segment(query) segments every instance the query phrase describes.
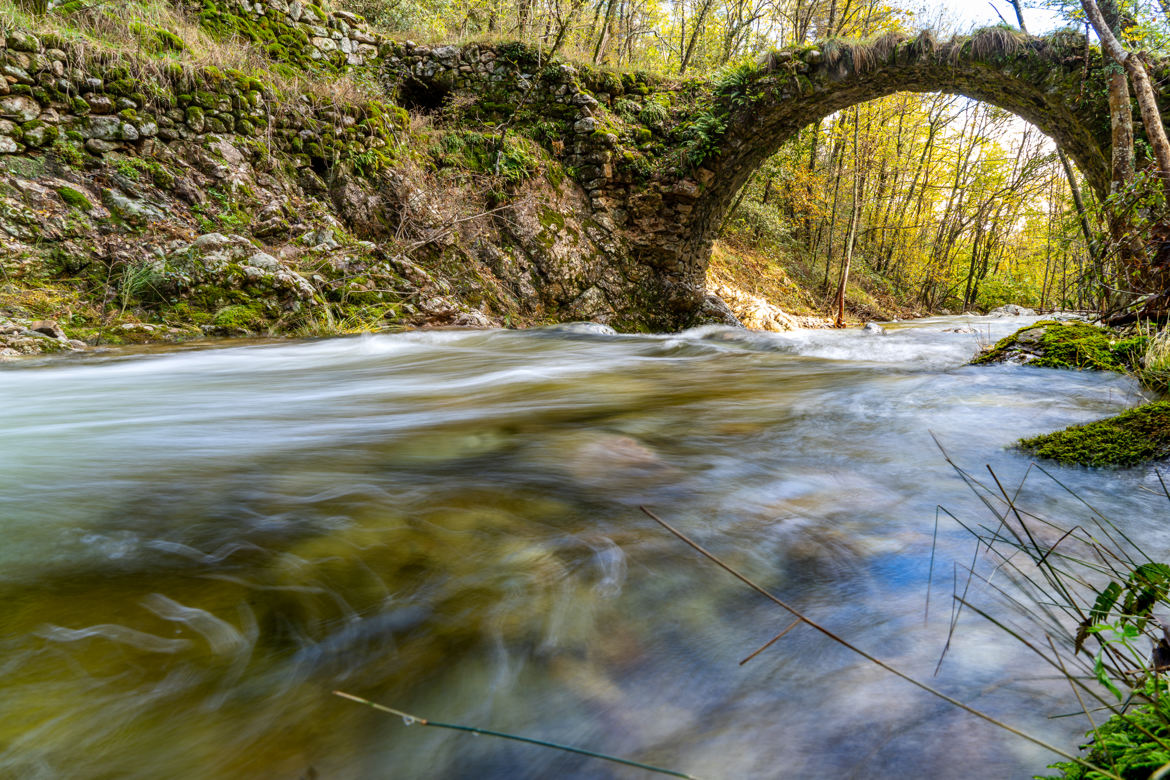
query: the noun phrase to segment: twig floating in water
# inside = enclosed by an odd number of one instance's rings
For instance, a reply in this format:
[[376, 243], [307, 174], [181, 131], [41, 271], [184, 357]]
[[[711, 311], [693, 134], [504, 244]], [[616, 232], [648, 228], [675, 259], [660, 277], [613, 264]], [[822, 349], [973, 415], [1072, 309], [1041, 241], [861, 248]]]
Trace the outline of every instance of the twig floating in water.
[[578, 754], [625, 765], [661, 774], [692, 780], [699, 780], [693, 776], [676, 771], [616, 757], [580, 748], [486, 729], [434, 721], [380, 704], [342, 691], [332, 691], [337, 696], [372, 707], [377, 710], [402, 717], [407, 724], [417, 723], [421, 725], [492, 736]]
[[761, 653], [803, 622], [801, 619], [797, 619], [770, 640], [748, 656], [738, 663], [741, 667]]

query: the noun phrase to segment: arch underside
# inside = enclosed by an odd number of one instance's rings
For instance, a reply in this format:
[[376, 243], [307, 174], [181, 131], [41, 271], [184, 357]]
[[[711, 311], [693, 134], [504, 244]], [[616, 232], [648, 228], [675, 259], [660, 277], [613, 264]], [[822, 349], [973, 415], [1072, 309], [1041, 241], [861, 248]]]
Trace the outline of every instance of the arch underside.
[[[956, 94], [994, 105], [1025, 119], [1054, 140], [1076, 163], [1099, 196], [1109, 191], [1108, 139], [1098, 139], [1084, 122], [1083, 115], [1100, 115], [1082, 106], [1079, 111], [1066, 104], [1060, 94], [989, 67], [971, 66], [961, 69], [935, 66], [881, 69], [824, 86], [811, 94], [779, 100], [770, 106], [757, 106], [734, 116], [725, 138], [724, 151], [714, 163], [707, 165], [715, 174], [711, 187], [696, 206], [691, 225], [691, 257], [708, 257], [714, 235], [734, 197], [755, 170], [806, 127], [844, 109], [899, 92]], [[1108, 107], [1091, 107], [1107, 113]]]

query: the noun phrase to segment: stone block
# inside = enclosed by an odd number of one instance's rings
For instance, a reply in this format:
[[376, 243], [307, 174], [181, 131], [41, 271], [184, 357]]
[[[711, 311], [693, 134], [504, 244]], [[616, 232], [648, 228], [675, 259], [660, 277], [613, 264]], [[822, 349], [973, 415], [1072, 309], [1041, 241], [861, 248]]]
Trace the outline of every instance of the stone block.
[[10, 83], [20, 83], [28, 85], [32, 85], [36, 83], [34, 79], [25, 69], [10, 63], [0, 66], [0, 74], [3, 74]]
[[106, 115], [113, 114], [116, 106], [114, 100], [105, 95], [92, 93], [88, 93], [82, 97], [89, 105], [91, 114], [100, 115]]
[[108, 141], [95, 138], [90, 138], [84, 143], [87, 150], [96, 155], [100, 155], [109, 152], [114, 151], [121, 148], [121, 144], [113, 141]]
[[12, 50], [18, 52], [38, 52], [40, 49], [40, 41], [31, 34], [16, 30], [8, 34], [7, 39], [7, 47]]
[[27, 122], [38, 118], [41, 112], [41, 107], [39, 103], [30, 97], [22, 95], [11, 95], [0, 99], [0, 117], [14, 120], [20, 122]]

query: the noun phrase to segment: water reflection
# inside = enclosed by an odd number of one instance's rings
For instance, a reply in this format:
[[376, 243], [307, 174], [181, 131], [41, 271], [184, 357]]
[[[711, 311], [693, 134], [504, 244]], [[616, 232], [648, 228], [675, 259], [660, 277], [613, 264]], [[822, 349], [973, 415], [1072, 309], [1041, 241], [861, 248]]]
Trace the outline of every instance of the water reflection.
[[[1007, 446], [1018, 437], [1097, 417], [1135, 402], [1139, 390], [1126, 379], [1086, 373], [961, 366], [979, 343], [1013, 330], [1019, 322], [976, 321], [977, 334], [953, 333], [954, 318], [885, 333], [819, 332], [772, 335], [713, 328], [662, 337], [622, 337], [592, 332], [442, 332], [21, 364], [0, 370], [0, 503], [6, 542], [0, 549], [0, 776], [401, 778], [636, 777], [638, 772], [507, 743], [412, 727], [329, 695], [338, 687], [421, 714], [595, 748], [709, 777], [938, 776], [1027, 777], [1049, 757], [923, 696], [807, 630], [797, 630], [744, 668], [737, 662], [782, 628], [787, 618], [702, 561], [636, 511], [647, 503], [735, 565], [866, 648], [925, 678], [931, 674], [945, 635], [949, 604], [924, 624], [922, 611], [936, 504], [976, 516], [980, 506], [944, 464], [931, 434], [964, 464], [1019, 477], [1027, 461]], [[1065, 685], [1043, 678], [1000, 634], [970, 620], [935, 684], [1057, 742], [1071, 745], [1084, 723], [1045, 716], [1071, 707]], [[1158, 549], [1170, 547], [1150, 472], [1064, 471], [1060, 475]], [[1029, 481], [1024, 498], [1048, 514], [1087, 512], [1051, 483]], [[970, 558], [969, 539], [944, 528], [936, 587], [948, 594], [952, 562]]]

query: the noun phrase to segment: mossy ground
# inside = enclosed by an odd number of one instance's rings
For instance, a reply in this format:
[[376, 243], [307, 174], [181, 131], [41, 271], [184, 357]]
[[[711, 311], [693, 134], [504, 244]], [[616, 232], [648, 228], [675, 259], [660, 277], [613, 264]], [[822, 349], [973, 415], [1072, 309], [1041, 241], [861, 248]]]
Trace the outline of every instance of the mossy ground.
[[1072, 465], [1101, 466], [1129, 466], [1170, 456], [1170, 402], [1160, 401], [1132, 409], [1114, 417], [1048, 434], [1021, 440], [1018, 446], [1038, 457]]

